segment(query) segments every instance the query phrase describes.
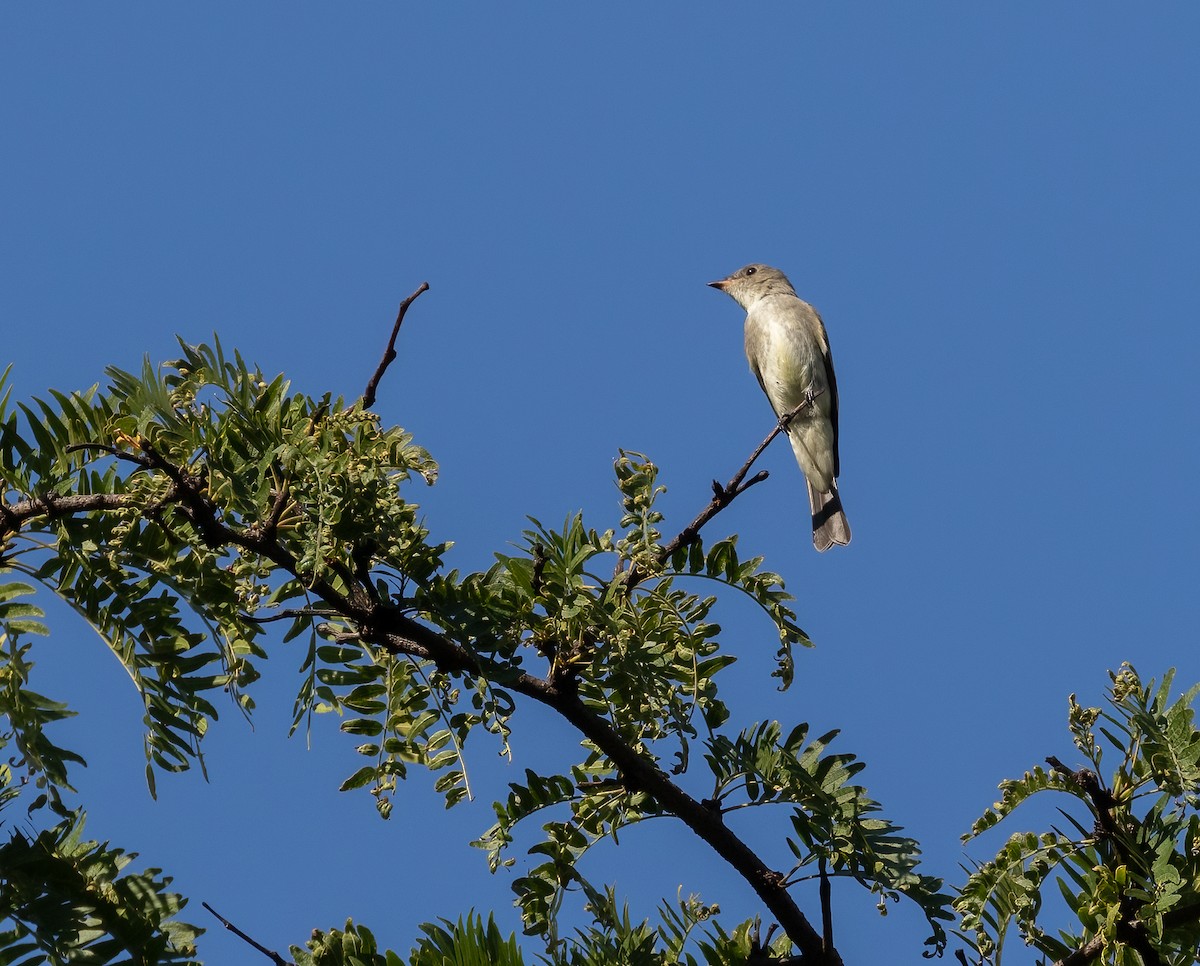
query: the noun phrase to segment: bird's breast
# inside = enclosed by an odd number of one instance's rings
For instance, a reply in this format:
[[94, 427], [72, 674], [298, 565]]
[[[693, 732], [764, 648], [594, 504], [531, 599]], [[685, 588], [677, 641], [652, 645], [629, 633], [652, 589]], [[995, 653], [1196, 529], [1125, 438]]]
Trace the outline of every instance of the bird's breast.
[[[745, 328], [745, 348], [751, 369], [758, 375], [775, 411], [780, 415], [800, 405], [809, 389], [815, 392], [828, 389], [824, 366], [819, 364], [820, 347], [803, 318], [804, 303], [797, 299], [788, 300], [791, 304], [770, 304], [777, 300], [763, 300], [748, 313]], [[816, 411], [821, 412], [828, 409], [827, 393], [817, 399]]]

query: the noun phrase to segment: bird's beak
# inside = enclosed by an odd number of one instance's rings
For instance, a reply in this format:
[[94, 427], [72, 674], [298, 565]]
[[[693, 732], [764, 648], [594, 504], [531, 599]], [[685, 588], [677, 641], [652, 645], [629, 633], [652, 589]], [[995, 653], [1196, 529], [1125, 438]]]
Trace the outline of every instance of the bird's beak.
[[712, 281], [706, 284], [709, 286], [724, 291], [729, 282], [729, 279], [721, 279], [723, 280]]

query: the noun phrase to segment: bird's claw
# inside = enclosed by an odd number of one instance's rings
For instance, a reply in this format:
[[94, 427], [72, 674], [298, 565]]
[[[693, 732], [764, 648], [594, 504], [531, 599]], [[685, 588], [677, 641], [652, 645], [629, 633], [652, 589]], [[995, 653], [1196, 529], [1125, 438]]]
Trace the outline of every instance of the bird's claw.
[[810, 386], [804, 390], [803, 397], [800, 403], [791, 410], [778, 418], [779, 425], [781, 430], [786, 432], [791, 421], [804, 410], [812, 408], [816, 399], [821, 393]]

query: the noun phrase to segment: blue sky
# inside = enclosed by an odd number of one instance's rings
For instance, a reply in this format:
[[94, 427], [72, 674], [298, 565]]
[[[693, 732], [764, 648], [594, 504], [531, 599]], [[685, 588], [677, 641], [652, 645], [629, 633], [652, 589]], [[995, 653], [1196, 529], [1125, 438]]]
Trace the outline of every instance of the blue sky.
[[[481, 569], [536, 516], [553, 525], [578, 508], [600, 530], [619, 518], [610, 468], [618, 447], [648, 452], [661, 467], [670, 526], [681, 527], [771, 427], [771, 413], [744, 362], [739, 308], [703, 284], [753, 260], [779, 265], [826, 318], [841, 390], [841, 492], [856, 537], [848, 549], [817, 556], [810, 544], [803, 481], [781, 442], [763, 458], [772, 475], [716, 522], [785, 576], [816, 649], [801, 655], [794, 689], [777, 695], [769, 678], [772, 629], [738, 604], [722, 615], [726, 645], [743, 659], [726, 682], [737, 716], [844, 729], [839, 743], [868, 761], [867, 788], [926, 848], [927, 872], [957, 877], [960, 834], [995, 797], [995, 785], [1052, 755], [1077, 760], [1064, 731], [1067, 694], [1093, 702], [1123, 659], [1150, 677], [1177, 666], [1181, 687], [1200, 679], [1195, 640], [1198, 512], [1196, 265], [1200, 8], [1189, 4], [844, 4], [466, 5], [250, 3], [3, 6], [1, 13], [0, 332], [18, 396], [91, 385], [108, 365], [172, 358], [175, 338], [221, 340], [306, 392], [360, 393], [380, 354], [398, 301], [426, 279], [432, 288], [412, 309], [376, 408], [415, 433], [442, 464], [440, 484], [418, 494], [436, 537], [455, 540], [454, 566]], [[209, 785], [194, 774], [161, 779], [158, 803], [143, 792], [137, 698], [96, 637], [64, 616], [40, 657], [47, 688], [83, 712], [63, 733], [92, 763], [80, 782], [94, 831], [172, 873], [203, 925], [202, 898], [274, 949], [353, 915], [404, 952], [419, 921], [494, 906], [512, 929], [508, 887], [465, 842], [484, 828], [507, 774], [485, 745], [476, 751], [480, 800], [445, 815], [423, 775], [408, 783], [388, 824], [377, 821], [368, 797], [335, 792], [356, 764], [332, 722], [318, 721], [310, 742], [283, 740], [299, 656], [281, 645], [269, 663], [253, 731], [230, 708], [209, 737]], [[610, 869], [641, 915], [681, 885], [739, 916], [757, 911], [747, 892], [687, 837], [660, 824], [593, 868]], [[878, 919], [868, 898], [838, 895], [840, 945], [849, 964], [887, 943], [894, 963], [918, 963], [924, 934], [910, 909]], [[573, 741], [566, 727], [529, 711], [516, 721], [517, 768]], [[211, 931], [201, 950], [212, 963], [259, 962], [239, 940]]]

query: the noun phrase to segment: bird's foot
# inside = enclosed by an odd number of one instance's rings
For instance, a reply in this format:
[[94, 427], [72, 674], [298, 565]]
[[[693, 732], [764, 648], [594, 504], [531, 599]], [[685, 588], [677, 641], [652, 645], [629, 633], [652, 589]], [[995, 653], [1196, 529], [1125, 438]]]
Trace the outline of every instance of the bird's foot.
[[786, 432], [791, 421], [797, 417], [802, 411], [812, 408], [817, 397], [821, 395], [824, 390], [816, 390], [810, 386], [804, 391], [802, 401], [791, 410], [778, 418], [779, 425], [781, 430]]

